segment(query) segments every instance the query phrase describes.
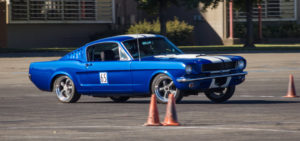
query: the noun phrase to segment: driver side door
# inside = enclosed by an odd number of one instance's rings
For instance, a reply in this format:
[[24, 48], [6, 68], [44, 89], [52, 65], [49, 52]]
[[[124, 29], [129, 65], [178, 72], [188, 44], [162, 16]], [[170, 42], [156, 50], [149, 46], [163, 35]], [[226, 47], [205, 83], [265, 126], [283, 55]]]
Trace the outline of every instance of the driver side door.
[[85, 70], [78, 75], [82, 88], [93, 93], [127, 93], [132, 92], [132, 84], [131, 73], [130, 68], [131, 62], [128, 56], [124, 58], [124, 52], [118, 43], [109, 42], [111, 43], [101, 43], [92, 45], [87, 48], [87, 61], [85, 66]]

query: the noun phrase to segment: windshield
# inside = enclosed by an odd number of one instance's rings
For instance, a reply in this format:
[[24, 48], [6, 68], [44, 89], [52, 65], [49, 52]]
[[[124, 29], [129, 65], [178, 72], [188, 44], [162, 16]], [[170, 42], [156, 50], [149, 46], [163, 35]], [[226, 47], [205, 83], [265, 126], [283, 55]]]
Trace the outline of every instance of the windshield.
[[129, 51], [134, 59], [136, 59], [139, 57], [137, 45], [137, 42], [139, 42], [140, 54], [141, 57], [151, 56], [156, 55], [175, 54], [181, 54], [180, 50], [163, 38], [143, 38], [145, 39], [140, 39], [137, 41], [136, 39], [123, 42], [123, 43], [128, 51]]

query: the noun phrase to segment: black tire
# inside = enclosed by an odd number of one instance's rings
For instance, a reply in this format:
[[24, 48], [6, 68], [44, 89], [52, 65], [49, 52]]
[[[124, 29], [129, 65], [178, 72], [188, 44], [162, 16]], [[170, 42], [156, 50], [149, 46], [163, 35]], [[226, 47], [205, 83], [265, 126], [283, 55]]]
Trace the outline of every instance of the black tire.
[[63, 103], [74, 103], [78, 101], [80, 99], [81, 95], [76, 92], [76, 90], [75, 86], [73, 82], [68, 76], [63, 75], [58, 77], [57, 77], [54, 82], [53, 87], [53, 91], [56, 95], [59, 101]]
[[110, 97], [114, 102], [118, 103], [122, 103], [127, 101], [130, 97], [124, 96], [112, 96]]
[[206, 97], [210, 99], [212, 102], [217, 103], [221, 103], [226, 101], [232, 97], [235, 91], [235, 86], [231, 86], [223, 89], [215, 90], [209, 90], [205, 92]]
[[168, 95], [171, 93], [175, 94], [174, 95], [174, 97], [177, 103], [179, 103], [183, 97], [183, 96], [181, 93], [183, 92], [178, 89], [177, 89], [173, 83], [173, 80], [168, 76], [164, 74], [158, 74], [153, 80], [151, 85], [151, 89], [152, 93], [156, 95], [157, 102], [160, 103], [167, 103], [168, 101]]

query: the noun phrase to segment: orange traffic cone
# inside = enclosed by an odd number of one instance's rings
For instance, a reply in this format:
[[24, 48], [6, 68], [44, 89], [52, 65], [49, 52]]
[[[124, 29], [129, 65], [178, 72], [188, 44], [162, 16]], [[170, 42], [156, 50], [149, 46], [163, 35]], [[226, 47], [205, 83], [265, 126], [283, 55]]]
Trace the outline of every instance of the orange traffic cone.
[[296, 91], [295, 88], [293, 75], [290, 75], [289, 78], [290, 78], [289, 82], [287, 95], [283, 97], [292, 98], [299, 97], [296, 95]]
[[180, 125], [177, 120], [177, 117], [175, 105], [175, 99], [173, 94], [169, 94], [167, 108], [165, 117], [163, 125], [166, 126], [178, 126]]
[[151, 99], [149, 110], [149, 114], [148, 118], [147, 123], [144, 124], [144, 126], [161, 126], [162, 124], [160, 123], [158, 111], [156, 102], [156, 98], [155, 94], [152, 94]]

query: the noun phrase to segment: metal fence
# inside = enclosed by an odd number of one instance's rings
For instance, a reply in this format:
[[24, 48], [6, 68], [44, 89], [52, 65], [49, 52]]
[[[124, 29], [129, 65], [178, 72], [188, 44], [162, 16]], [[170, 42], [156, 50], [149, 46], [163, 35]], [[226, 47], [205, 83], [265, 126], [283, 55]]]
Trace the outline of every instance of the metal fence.
[[12, 23], [95, 23], [109, 23], [113, 22], [114, 18], [113, 12], [114, 0], [10, 0], [9, 9], [9, 22]]
[[[292, 21], [296, 20], [297, 14], [297, 0], [262, 0], [261, 7], [262, 5], [262, 20], [265, 21]], [[234, 20], [237, 21], [245, 21], [246, 19], [246, 13], [238, 10], [235, 10], [234, 13]], [[253, 11], [253, 15], [254, 21], [257, 20], [258, 14], [258, 10], [257, 5], [254, 5]]]

